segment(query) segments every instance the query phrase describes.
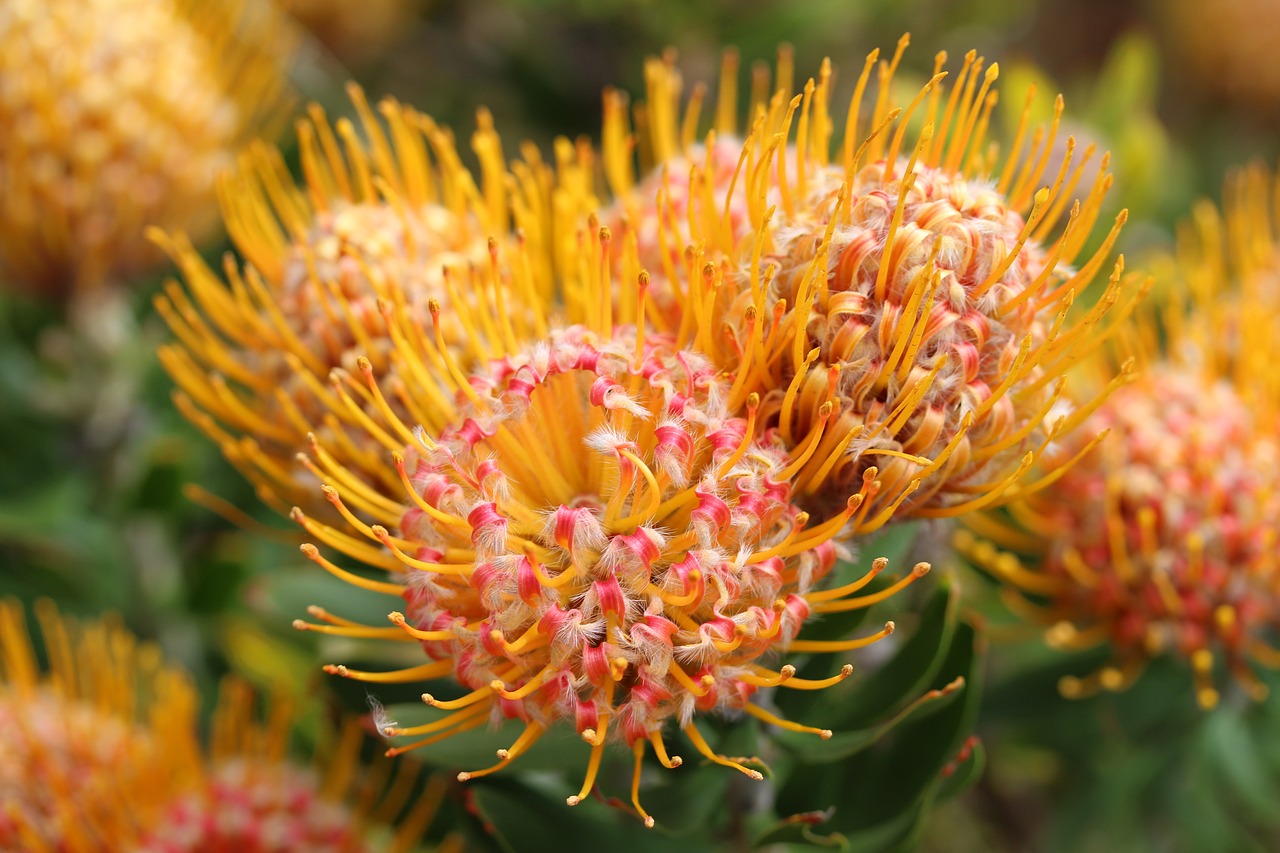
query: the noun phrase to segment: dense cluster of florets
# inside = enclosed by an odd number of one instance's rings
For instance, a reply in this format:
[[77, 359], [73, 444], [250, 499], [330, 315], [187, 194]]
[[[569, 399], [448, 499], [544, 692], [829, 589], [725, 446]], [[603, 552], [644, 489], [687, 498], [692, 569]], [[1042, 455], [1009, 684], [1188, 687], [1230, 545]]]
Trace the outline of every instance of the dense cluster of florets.
[[1113, 662], [1088, 678], [1066, 678], [1061, 686], [1068, 696], [1123, 689], [1134, 681], [1150, 658], [1166, 651], [1190, 661], [1196, 677], [1198, 701], [1207, 708], [1218, 702], [1214, 659], [1256, 697], [1266, 692], [1248, 663], [1255, 658], [1273, 666], [1280, 658], [1271, 644], [1280, 634], [1275, 552], [1280, 524], [1280, 499], [1273, 485], [1280, 473], [1280, 445], [1228, 382], [1207, 385], [1197, 374], [1162, 366], [1117, 393], [1092, 417], [1089, 425], [1112, 435], [1027, 506], [1029, 526], [1048, 546], [1024, 566], [1015, 555], [961, 534], [962, 547], [1040, 604], [1034, 618], [1050, 625], [1048, 641], [1071, 649], [1109, 643]]
[[[204, 232], [215, 220], [211, 208], [216, 173], [232, 163], [237, 147], [259, 129], [276, 105], [291, 41], [270, 6], [140, 0], [85, 0], [57, 3], [19, 1], [0, 8], [0, 127], [0, 262], [6, 283], [54, 294], [100, 286], [113, 276], [134, 274], [157, 257], [143, 236], [144, 227], [155, 224]], [[230, 60], [213, 48], [234, 34], [238, 45]]]

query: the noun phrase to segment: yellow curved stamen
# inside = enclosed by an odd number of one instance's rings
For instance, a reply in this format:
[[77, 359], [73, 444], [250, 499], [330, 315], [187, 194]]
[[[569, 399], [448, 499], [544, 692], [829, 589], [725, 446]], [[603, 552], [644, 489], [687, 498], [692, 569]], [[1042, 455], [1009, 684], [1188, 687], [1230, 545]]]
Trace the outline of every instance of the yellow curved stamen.
[[756, 705], [748, 703], [743, 710], [766, 723], [786, 730], [817, 735], [824, 740], [828, 740], [834, 735], [831, 730], [808, 726], [787, 720]]
[[455, 639], [455, 633], [447, 630], [433, 631], [421, 630], [409, 624], [403, 614], [396, 610], [388, 614], [388, 619], [408, 636], [414, 639], [424, 641], [447, 641]]
[[879, 592], [855, 598], [824, 602], [813, 607], [813, 612], [820, 613], [842, 612], [851, 610], [862, 609], [885, 600], [926, 575], [930, 571], [931, 567], [929, 563], [922, 562], [916, 564], [910, 573], [891, 586]]
[[820, 641], [799, 639], [791, 642], [788, 647], [792, 652], [810, 652], [814, 653], [850, 651], [868, 646], [892, 634], [896, 627], [894, 622], [890, 621], [885, 624], [883, 629], [869, 636], [853, 639], [837, 641]]
[[690, 723], [682, 729], [698, 751], [706, 758], [714, 763], [738, 770], [755, 781], [761, 781], [764, 777], [760, 772], [746, 767], [741, 764], [713, 751], [703, 738], [694, 724]]
[[299, 547], [303, 554], [313, 561], [320, 565], [331, 574], [349, 584], [372, 591], [398, 597], [403, 594], [404, 589], [402, 585], [376, 581], [353, 574], [338, 567], [322, 556], [314, 544], [305, 543]]

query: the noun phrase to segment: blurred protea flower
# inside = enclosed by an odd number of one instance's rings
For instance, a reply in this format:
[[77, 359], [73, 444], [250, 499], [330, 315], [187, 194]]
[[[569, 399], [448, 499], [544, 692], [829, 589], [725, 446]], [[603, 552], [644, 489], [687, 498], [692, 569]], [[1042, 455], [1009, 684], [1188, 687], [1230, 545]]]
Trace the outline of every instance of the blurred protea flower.
[[1280, 35], [1280, 6], [1270, 0], [1219, 0], [1209, 7], [1190, 0], [1169, 0], [1158, 6], [1158, 17], [1175, 69], [1188, 85], [1204, 95], [1223, 99], [1254, 114], [1274, 116], [1280, 112], [1280, 62], [1272, 49]]
[[[667, 323], [680, 345], [692, 345], [728, 374], [741, 376], [728, 405], [736, 410], [752, 392], [760, 396], [759, 424], [807, 456], [794, 485], [815, 512], [836, 510], [874, 464], [890, 495], [905, 487], [917, 489], [897, 517], [957, 515], [1012, 496], [1041, 449], [1079, 424], [1077, 417], [1046, 425], [1066, 367], [1101, 345], [1138, 298], [1143, 287], [1122, 282], [1122, 258], [1089, 309], [1070, 310], [1102, 270], [1127, 213], [1122, 211], [1094, 252], [1083, 254], [1111, 182], [1106, 158], [1058, 140], [1061, 98], [1047, 127], [1029, 129], [1030, 99], [1009, 151], [1001, 158], [986, 138], [998, 67], [969, 52], [948, 95], [944, 87], [946, 53], [937, 55], [934, 76], [903, 109], [895, 106], [894, 75], [908, 40], [904, 37], [889, 62], [871, 52], [858, 79], [839, 150], [831, 151], [830, 62], [793, 97], [789, 57], [779, 64], [779, 87], [768, 101], [753, 95], [753, 121], [735, 159], [720, 153], [732, 128], [736, 79], [723, 80], [717, 122], [723, 133], [693, 144], [701, 96], [695, 95], [683, 120], [677, 122], [679, 77], [670, 58], [649, 64], [643, 133], [629, 134], [621, 105], [606, 110], [605, 161], [624, 228], [622, 265], [649, 264], [650, 294], [667, 294], [680, 311]], [[631, 167], [633, 146], [648, 152], [659, 171], [637, 181]], [[869, 129], [861, 105], [880, 61]], [[924, 126], [908, 143], [912, 122]], [[678, 192], [672, 177], [689, 175]]]
[[0, 8], [0, 145], [0, 277], [6, 284], [49, 295], [90, 289], [139, 272], [159, 258], [142, 233], [147, 225], [181, 228], [201, 236], [216, 220], [213, 204], [215, 174], [232, 162], [236, 148], [253, 135], [270, 128], [281, 107], [284, 75], [292, 50], [292, 36], [270, 4], [200, 0], [82, 0], [56, 3], [20, 0]]
[[1119, 391], [1089, 418], [1090, 430], [1111, 430], [1108, 440], [1074, 466], [1054, 468], [1060, 459], [1080, 455], [1081, 438], [1069, 439], [1047, 460], [1049, 487], [1010, 505], [1007, 514], [973, 517], [956, 541], [960, 548], [1007, 585], [1004, 595], [1021, 614], [1049, 626], [1049, 643], [1071, 649], [1110, 644], [1112, 661], [1088, 677], [1062, 679], [1061, 692], [1072, 697], [1128, 687], [1154, 656], [1166, 652], [1188, 659], [1195, 676], [1198, 703], [1207, 709], [1219, 702], [1218, 662], [1255, 699], [1267, 692], [1249, 663], [1280, 667], [1280, 599], [1277, 595], [1276, 550], [1280, 519], [1279, 387], [1272, 366], [1279, 353], [1273, 322], [1280, 307], [1280, 258], [1275, 235], [1274, 182], [1256, 168], [1230, 179], [1225, 221], [1208, 202], [1201, 205], [1180, 235], [1177, 274], [1182, 280], [1159, 324], [1149, 316], [1129, 346], [1148, 366], [1139, 380]]
[[838, 558], [837, 533], [876, 526], [867, 513], [880, 486], [872, 468], [838, 515], [818, 525], [792, 503], [792, 479], [800, 464], [775, 443], [755, 439], [759, 401], [749, 397], [742, 417], [727, 408], [732, 391], [703, 356], [674, 346], [671, 337], [604, 322], [595, 329], [572, 326], [478, 374], [466, 387], [471, 401], [454, 425], [434, 438], [394, 420], [384, 425], [406, 448], [392, 455], [403, 492], [396, 502], [371, 493], [346, 471], [315, 459], [326, 480], [323, 491], [350, 527], [340, 530], [295, 510], [295, 518], [321, 546], [392, 573], [390, 580], [373, 580], [335, 565], [313, 543], [302, 547], [307, 557], [354, 585], [403, 598], [403, 610], [391, 613], [392, 628], [355, 625], [335, 616], [297, 627], [353, 637], [393, 636], [422, 646], [430, 661], [393, 672], [367, 672], [331, 665], [329, 672], [373, 683], [414, 682], [453, 676], [467, 692], [453, 699], [424, 694], [424, 702], [450, 713], [422, 726], [385, 728], [387, 736], [418, 738], [390, 753], [412, 750], [503, 718], [520, 719], [526, 727], [495, 765], [458, 774], [465, 782], [514, 763], [549, 727], [572, 725], [592, 747], [584, 784], [567, 802], [574, 806], [593, 790], [606, 742], [623, 741], [636, 755], [632, 802], [647, 825], [653, 822], [638, 802], [640, 763], [650, 745], [665, 767], [679, 766], [663, 738], [668, 725], [679, 728], [703, 757], [759, 779], [752, 760], [721, 756], [706, 742], [695, 721], [704, 712], [746, 713], [783, 728], [829, 736], [830, 732], [781, 719], [753, 698], [761, 687], [820, 689], [849, 676], [851, 664], [825, 680], [799, 680], [792, 665], [775, 662], [781, 652], [846, 652], [891, 634], [893, 623], [867, 637], [843, 641], [807, 641], [796, 636], [811, 615], [864, 608], [882, 600], [929, 571], [923, 563], [880, 592], [860, 592], [887, 563], [877, 559], [863, 578], [835, 589], [817, 589]]
[[198, 743], [197, 698], [187, 674], [164, 663], [157, 648], [140, 643], [111, 621], [81, 626], [62, 618], [48, 601], [36, 604], [48, 670], [42, 673], [18, 603], [6, 600], [0, 603], [0, 824], [0, 849], [31, 851], [91, 851], [283, 853], [302, 849], [331, 853], [410, 849], [420, 837], [439, 802], [439, 789], [408, 808], [394, 834], [371, 825], [400, 815], [418, 774], [412, 765], [401, 766], [393, 779], [375, 774], [356, 779], [362, 731], [349, 725], [320, 774], [290, 762], [286, 754], [292, 718], [285, 703], [276, 703], [267, 726], [259, 723], [251, 691], [229, 681], [215, 716], [213, 747], [206, 753]]
[[[386, 124], [380, 123], [361, 91], [349, 86], [365, 140], [347, 118], [331, 125], [317, 105], [297, 124], [305, 183], [295, 188], [278, 152], [264, 145], [254, 148], [219, 186], [226, 226], [245, 259], [243, 270], [228, 258], [222, 278], [209, 269], [185, 238], [153, 233], [180, 265], [187, 287], [171, 281], [156, 304], [179, 340], [160, 351], [161, 360], [180, 388], [176, 404], [258, 488], [263, 500], [283, 508], [301, 499], [295, 458], [312, 432], [326, 437], [329, 449], [354, 469], [367, 469], [372, 488], [398, 489], [398, 482], [385, 480], [375, 438], [369, 431], [361, 364], [384, 375], [387, 398], [398, 415], [436, 431], [451, 419], [456, 382], [477, 365], [547, 331], [541, 306], [552, 297], [533, 288], [550, 284], [537, 224], [526, 210], [542, 207], [542, 168], [537, 161], [517, 164], [509, 177], [491, 120], [482, 110], [472, 144], [482, 166], [477, 179], [462, 164], [451, 133], [417, 111], [387, 99], [379, 107]], [[445, 322], [433, 320], [430, 304], [446, 305]], [[530, 225], [514, 236], [511, 219]], [[402, 358], [405, 351], [419, 353], [411, 363]]]

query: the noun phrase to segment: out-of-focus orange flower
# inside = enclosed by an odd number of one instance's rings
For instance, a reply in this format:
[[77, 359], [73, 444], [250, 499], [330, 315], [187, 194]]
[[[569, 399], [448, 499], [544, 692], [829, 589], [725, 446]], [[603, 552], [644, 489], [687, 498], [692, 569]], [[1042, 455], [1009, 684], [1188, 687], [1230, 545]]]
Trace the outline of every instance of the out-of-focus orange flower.
[[[1005, 597], [1029, 619], [1050, 625], [1048, 641], [1069, 649], [1109, 644], [1113, 661], [1087, 678], [1064, 678], [1060, 688], [1070, 697], [1126, 688], [1141, 674], [1148, 660], [1167, 651], [1191, 662], [1200, 706], [1208, 708], [1219, 702], [1218, 662], [1255, 699], [1267, 692], [1250, 665], [1280, 666], [1280, 576], [1277, 572], [1277, 539], [1280, 534], [1280, 383], [1273, 368], [1280, 351], [1274, 323], [1280, 306], [1280, 255], [1275, 233], [1274, 179], [1254, 168], [1229, 181], [1225, 219], [1204, 202], [1181, 233], [1174, 277], [1179, 282], [1162, 317], [1147, 316], [1128, 342], [1147, 367], [1139, 379], [1110, 398], [1087, 421], [1089, 429], [1112, 432], [1102, 446], [1048, 475], [1048, 487], [1009, 506], [1007, 514], [971, 517], [957, 542], [975, 561], [1006, 583]], [[1047, 461], [1050, 467], [1083, 451], [1080, 439], [1067, 439]]]
[[[435, 432], [452, 419], [454, 397], [467, 372], [547, 331], [544, 314], [553, 294], [535, 289], [552, 284], [539, 218], [547, 192], [546, 171], [536, 159], [507, 168], [491, 120], [483, 111], [472, 144], [482, 164], [477, 177], [463, 166], [451, 133], [416, 111], [388, 99], [380, 104], [381, 123], [357, 86], [349, 87], [365, 138], [347, 118], [331, 125], [316, 105], [298, 126], [305, 183], [296, 188], [276, 150], [260, 145], [245, 155], [239, 169], [219, 184], [226, 227], [245, 258], [243, 268], [228, 258], [222, 277], [211, 271], [185, 239], [153, 233], [180, 265], [187, 288], [171, 280], [156, 304], [178, 339], [160, 351], [161, 360], [178, 385], [177, 405], [258, 488], [263, 499], [283, 510], [310, 494], [298, 482], [310, 479], [294, 460], [314, 433], [376, 489], [398, 491], [398, 481], [387, 480], [367, 410], [371, 404], [358, 365], [366, 362], [383, 377], [388, 402], [398, 415]], [[429, 307], [444, 306], [444, 320], [437, 323]]]
[[196, 695], [187, 674], [164, 663], [157, 647], [142, 644], [112, 621], [79, 625], [61, 617], [47, 600], [36, 607], [50, 669], [41, 673], [18, 603], [0, 600], [0, 847], [6, 850], [171, 853], [183, 851], [273, 853], [305, 849], [326, 853], [362, 853], [373, 849], [407, 851], [417, 842], [439, 803], [439, 786], [407, 810], [394, 834], [371, 826], [373, 820], [389, 820], [404, 811], [405, 797], [418, 772], [413, 764], [400, 767], [394, 779], [374, 774], [357, 780], [361, 730], [350, 724], [318, 772], [292, 763], [286, 753], [293, 718], [285, 702], [274, 703], [267, 725], [259, 723], [252, 691], [229, 680], [215, 716], [212, 748], [205, 752], [199, 742]]
[[270, 4], [200, 0], [82, 0], [55, 3], [16, 0], [0, 12], [0, 187], [0, 281], [7, 285], [54, 296], [97, 287], [143, 271], [159, 257], [142, 232], [153, 223], [202, 235], [215, 223], [214, 176], [232, 162], [236, 149], [255, 133], [268, 131], [278, 119], [294, 37]]

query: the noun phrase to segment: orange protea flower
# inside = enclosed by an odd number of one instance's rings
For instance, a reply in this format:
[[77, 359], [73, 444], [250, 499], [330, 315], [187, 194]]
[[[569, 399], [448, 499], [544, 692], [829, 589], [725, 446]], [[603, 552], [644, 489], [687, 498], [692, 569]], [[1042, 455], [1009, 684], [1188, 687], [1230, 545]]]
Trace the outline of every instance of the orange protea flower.
[[1173, 61], [1173, 70], [1202, 94], [1227, 100], [1254, 113], [1273, 117], [1280, 109], [1280, 65], [1272, 49], [1280, 35], [1280, 8], [1267, 0], [1220, 0], [1209, 7], [1189, 0], [1170, 0], [1158, 8], [1158, 20], [1164, 32]]
[[[361, 741], [359, 728], [349, 725], [322, 777], [290, 763], [285, 754], [292, 719], [285, 705], [276, 703], [268, 726], [257, 724], [250, 691], [230, 681], [215, 717], [214, 748], [205, 756], [198, 741], [197, 699], [187, 674], [164, 664], [157, 648], [137, 641], [112, 621], [81, 626], [62, 619], [49, 601], [36, 606], [50, 669], [42, 675], [18, 604], [0, 600], [0, 849], [33, 851], [139, 851], [143, 853], [232, 850], [259, 853], [306, 849], [331, 853], [412, 848], [438, 805], [439, 789], [412, 808], [391, 840], [367, 826], [369, 819], [388, 820], [400, 812], [417, 770], [405, 764], [392, 782], [373, 774], [356, 786], [353, 779]], [[360, 794], [356, 809], [343, 803], [347, 794]]]
[[[729, 373], [746, 374], [729, 405], [735, 409], [752, 392], [761, 396], [760, 425], [773, 428], [790, 446], [813, 448], [796, 481], [815, 509], [840, 503], [873, 463], [886, 485], [919, 487], [898, 516], [956, 515], [1007, 497], [1042, 448], [1077, 425], [1079, 417], [1046, 427], [1064, 370], [1103, 342], [1143, 290], [1121, 284], [1121, 262], [1091, 310], [1068, 311], [1101, 270], [1127, 214], [1122, 211], [1094, 254], [1080, 258], [1111, 182], [1104, 154], [1091, 180], [1084, 180], [1094, 149], [1078, 155], [1070, 138], [1054, 175], [1045, 174], [1058, 134], [1061, 98], [1049, 126], [1027, 134], [1029, 106], [1003, 162], [985, 142], [998, 70], [970, 52], [949, 95], [943, 96], [945, 53], [937, 56], [934, 76], [903, 110], [894, 106], [893, 77], [907, 40], [904, 36], [891, 61], [881, 62], [869, 133], [858, 119], [878, 52], [867, 57], [845, 123], [844, 144], [831, 157], [830, 63], [793, 98], [789, 60], [780, 63], [780, 88], [767, 104], [760, 101], [730, 178], [721, 179], [723, 134], [692, 148], [700, 98], [695, 97], [683, 122], [675, 121], [678, 77], [670, 61], [651, 63], [645, 128], [657, 139], [646, 147], [680, 167], [687, 158], [691, 204], [671, 189], [669, 168], [652, 203], [635, 187], [655, 186], [653, 177], [634, 184], [624, 109], [607, 110], [604, 159], [623, 212], [656, 203], [656, 213], [626, 213], [634, 235], [633, 267], [646, 262], [639, 249], [653, 241], [660, 246], [650, 292], [673, 292], [679, 320], [667, 322], [680, 344], [691, 343]], [[922, 111], [923, 129], [908, 148], [909, 119]], [[718, 108], [722, 132], [732, 133], [732, 108]], [[749, 228], [737, 221], [744, 206]]]
[[139, 646], [132, 636], [111, 621], [80, 627], [62, 620], [48, 601], [36, 605], [50, 670], [42, 674], [25, 625], [20, 604], [0, 599], [0, 849], [40, 851], [120, 849], [108, 840], [137, 838], [137, 826], [153, 824], [163, 811], [165, 799], [172, 790], [191, 790], [198, 784], [199, 748], [195, 741], [195, 696], [184, 674], [163, 666], [155, 647]]
[[[182, 268], [188, 290], [171, 281], [156, 304], [179, 340], [160, 350], [161, 360], [181, 389], [175, 402], [259, 488], [264, 499], [279, 506], [301, 499], [294, 457], [314, 430], [351, 466], [381, 469], [364, 428], [363, 382], [357, 382], [350, 407], [339, 402], [361, 356], [387, 377], [386, 392], [397, 412], [408, 417], [404, 383], [449, 384], [443, 361], [405, 366], [396, 354], [395, 334], [457, 348], [453, 358], [464, 371], [547, 330], [539, 310], [536, 324], [525, 307], [551, 298], [532, 288], [548, 281], [535, 222], [531, 236], [509, 237], [512, 214], [540, 204], [539, 163], [521, 164], [510, 192], [499, 140], [483, 110], [472, 144], [482, 163], [478, 181], [462, 165], [451, 134], [412, 109], [388, 100], [379, 105], [388, 129], [377, 121], [360, 89], [349, 87], [367, 142], [346, 118], [331, 126], [317, 105], [297, 124], [306, 184], [295, 189], [277, 151], [261, 145], [244, 157], [239, 170], [219, 185], [228, 230], [247, 261], [242, 272], [228, 259], [225, 281], [210, 270], [184, 238], [154, 234]], [[433, 430], [443, 426], [450, 411], [442, 403], [412, 412], [414, 420]], [[437, 327], [427, 307], [433, 299], [449, 308], [446, 325]], [[493, 307], [509, 305], [498, 323]], [[434, 394], [449, 399], [452, 388]]]
[[[1213, 669], [1218, 658], [1250, 695], [1260, 699], [1266, 692], [1248, 662], [1280, 667], [1280, 652], [1271, 645], [1280, 634], [1280, 582], [1276, 570], [1277, 533], [1280, 529], [1280, 442], [1277, 429], [1280, 395], [1271, 365], [1280, 354], [1273, 326], [1280, 300], [1280, 266], [1267, 175], [1259, 169], [1231, 180], [1225, 224], [1208, 203], [1198, 207], [1193, 224], [1180, 235], [1178, 270], [1184, 281], [1163, 320], [1169, 350], [1159, 355], [1160, 329], [1149, 321], [1133, 346], [1150, 366], [1136, 382], [1113, 395], [1087, 422], [1091, 430], [1111, 429], [1109, 440], [1074, 466], [1052, 472], [1050, 487], [1011, 505], [1008, 516], [977, 516], [958, 537], [959, 547], [1008, 586], [1005, 596], [1030, 618], [1051, 625], [1048, 641], [1070, 649], [1110, 643], [1113, 661], [1087, 678], [1064, 678], [1060, 688], [1069, 697], [1125, 688], [1139, 676], [1149, 658], [1168, 650], [1191, 661], [1200, 706], [1211, 707], [1220, 699]], [[1081, 439], [1066, 441], [1057, 458], [1080, 454]]]
[[185, 796], [171, 797], [159, 821], [147, 830], [137, 850], [164, 853], [280, 853], [303, 850], [325, 853], [371, 853], [375, 850], [411, 851], [437, 810], [445, 790], [436, 779], [392, 831], [373, 824], [389, 824], [402, 812], [419, 770], [413, 765], [402, 765], [391, 779], [384, 768], [357, 784], [352, 774], [364, 736], [358, 724], [347, 724], [331, 757], [316, 769], [291, 763], [286, 755], [293, 718], [286, 703], [276, 702], [267, 725], [259, 724], [254, 694], [244, 684], [233, 681], [226, 683], [212, 725], [212, 741], [201, 786]]
[[237, 147], [268, 124], [280, 107], [284, 73], [293, 40], [270, 5], [198, 0], [85, 0], [64, 3], [10, 2], [0, 14], [0, 76], [7, 81], [0, 99], [0, 234], [0, 276], [8, 284], [55, 295], [98, 286], [112, 278], [133, 275], [158, 259], [142, 233], [150, 223], [202, 233], [214, 222], [212, 207], [215, 174], [230, 163]]
[[343, 532], [295, 510], [295, 517], [318, 542], [394, 575], [391, 581], [365, 579], [336, 566], [312, 544], [303, 553], [332, 573], [356, 585], [404, 598], [404, 611], [390, 613], [393, 629], [359, 626], [334, 617], [304, 628], [360, 638], [399, 632], [402, 640], [421, 643], [431, 662], [392, 672], [365, 672], [332, 665], [328, 671], [373, 683], [410, 682], [452, 676], [469, 692], [457, 698], [422, 697], [450, 714], [420, 727], [387, 729], [388, 736], [427, 736], [390, 752], [404, 752], [505, 717], [524, 720], [525, 730], [492, 767], [458, 774], [464, 782], [509, 766], [552, 725], [573, 725], [592, 747], [585, 782], [568, 801], [573, 806], [592, 791], [606, 742], [625, 741], [637, 759], [631, 800], [648, 826], [653, 822], [639, 804], [639, 767], [649, 744], [666, 767], [678, 767], [662, 736], [670, 720], [706, 759], [760, 778], [749, 762], [715, 754], [696, 727], [698, 713], [746, 712], [778, 726], [828, 737], [831, 733], [784, 720], [750, 700], [760, 687], [821, 688], [839, 682], [853, 671], [847, 664], [836, 677], [812, 682], [795, 678], [795, 667], [769, 662], [782, 652], [845, 651], [868, 645], [892, 632], [893, 623], [868, 637], [830, 643], [795, 639], [809, 615], [868, 607], [927, 573], [923, 563], [881, 593], [857, 594], [886, 564], [879, 559], [861, 580], [833, 590], [816, 589], [837, 558], [836, 534], [875, 528], [867, 513], [880, 486], [872, 469], [840, 514], [816, 526], [792, 502], [791, 480], [798, 466], [781, 447], [754, 439], [758, 400], [748, 398], [745, 416], [735, 416], [725, 404], [732, 391], [697, 352], [675, 348], [670, 337], [608, 325], [598, 331], [571, 326], [470, 381], [471, 405], [436, 440], [393, 420], [386, 427], [408, 450], [390, 449], [404, 491], [397, 502], [372, 493], [341, 468], [315, 460], [327, 479], [324, 492], [351, 527]]

